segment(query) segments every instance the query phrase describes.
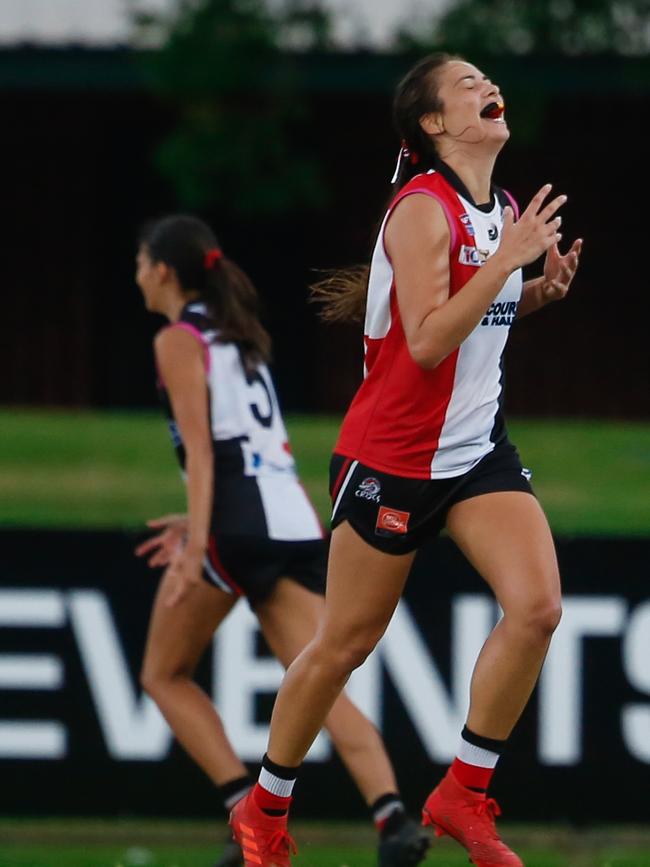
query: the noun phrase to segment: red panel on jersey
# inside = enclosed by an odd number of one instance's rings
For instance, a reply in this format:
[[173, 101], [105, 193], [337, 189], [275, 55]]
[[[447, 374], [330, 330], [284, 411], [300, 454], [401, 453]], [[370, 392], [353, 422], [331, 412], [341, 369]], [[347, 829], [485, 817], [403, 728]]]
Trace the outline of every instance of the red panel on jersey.
[[[431, 478], [431, 462], [436, 452], [453, 390], [458, 351], [454, 351], [433, 370], [425, 370], [413, 361], [409, 351], [402, 325], [393, 281], [389, 291], [390, 323], [386, 334], [378, 337], [364, 336], [366, 376], [345, 417], [335, 451], [382, 471], [413, 478]], [[461, 247], [475, 249], [474, 238], [468, 229], [463, 206], [451, 185], [438, 173], [417, 176], [402, 189], [391, 205], [389, 214], [404, 197], [418, 193], [429, 194], [441, 203], [450, 226], [450, 296], [456, 293], [476, 272], [476, 267], [458, 260]], [[383, 246], [383, 236], [377, 242]]]

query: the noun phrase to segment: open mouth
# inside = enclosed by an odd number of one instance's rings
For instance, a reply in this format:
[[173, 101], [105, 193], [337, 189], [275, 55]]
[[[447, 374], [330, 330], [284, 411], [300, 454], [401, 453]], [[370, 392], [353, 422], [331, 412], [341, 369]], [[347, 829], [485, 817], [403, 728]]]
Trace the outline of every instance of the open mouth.
[[480, 113], [480, 117], [486, 119], [503, 122], [503, 116], [505, 108], [505, 103], [500, 99], [486, 105]]

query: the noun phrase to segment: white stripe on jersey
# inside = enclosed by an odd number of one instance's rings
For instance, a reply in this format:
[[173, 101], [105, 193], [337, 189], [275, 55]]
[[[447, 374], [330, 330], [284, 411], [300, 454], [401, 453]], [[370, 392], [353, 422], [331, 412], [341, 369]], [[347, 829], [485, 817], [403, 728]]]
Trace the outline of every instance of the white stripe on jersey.
[[297, 541], [321, 538], [323, 534], [319, 520], [304, 490], [293, 476], [267, 475], [258, 475], [256, 479], [265, 515], [269, 538], [281, 541]]
[[372, 257], [368, 285], [364, 331], [364, 335], [373, 339], [381, 339], [387, 335], [391, 326], [391, 315], [389, 299], [393, 280], [393, 269], [384, 247], [384, 232], [387, 221], [392, 212], [388, 211], [383, 220]]
[[[431, 464], [431, 478], [447, 478], [460, 475], [470, 470], [480, 459], [493, 450], [495, 444], [490, 440], [502, 387], [499, 360], [507, 342], [509, 328], [489, 324], [496, 318], [486, 316], [459, 346], [453, 388], [439, 439], [439, 443]], [[498, 249], [503, 222], [501, 206], [496, 199], [492, 211], [486, 214], [459, 195], [475, 233], [476, 248], [490, 256]], [[520, 301], [522, 289], [521, 269], [510, 275], [491, 307]]]

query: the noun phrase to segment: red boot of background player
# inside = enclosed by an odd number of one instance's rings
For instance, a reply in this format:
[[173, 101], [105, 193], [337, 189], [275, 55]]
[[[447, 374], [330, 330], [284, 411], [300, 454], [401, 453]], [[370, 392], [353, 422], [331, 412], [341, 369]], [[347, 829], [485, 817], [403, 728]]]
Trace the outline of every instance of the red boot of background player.
[[521, 859], [505, 845], [498, 835], [495, 826], [495, 817], [501, 813], [495, 799], [487, 799], [485, 794], [474, 792], [459, 784], [450, 769], [444, 778], [429, 796], [423, 808], [423, 824], [434, 826], [437, 837], [447, 834], [455, 839], [468, 851], [470, 858], [477, 867], [524, 867]]
[[229, 822], [236, 840], [242, 848], [245, 867], [291, 867], [291, 854], [297, 854], [297, 848], [287, 829], [288, 815], [271, 816], [258, 807], [251, 793], [238, 802], [231, 811]]

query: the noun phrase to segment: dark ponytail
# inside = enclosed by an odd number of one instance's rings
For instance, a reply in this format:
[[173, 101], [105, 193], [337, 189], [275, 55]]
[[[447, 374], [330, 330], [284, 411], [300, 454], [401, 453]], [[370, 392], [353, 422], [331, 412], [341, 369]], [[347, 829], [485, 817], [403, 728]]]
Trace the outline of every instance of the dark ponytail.
[[[422, 127], [420, 121], [424, 115], [441, 111], [443, 106], [439, 97], [436, 75], [439, 69], [450, 61], [463, 59], [454, 55], [440, 52], [428, 56], [415, 65], [398, 84], [393, 103], [393, 122], [401, 143], [398, 169], [389, 196], [390, 203], [402, 187], [418, 174], [436, 167], [437, 155], [433, 139]], [[364, 321], [370, 267], [365, 265], [336, 270], [311, 286], [311, 299], [322, 305], [321, 316], [325, 321]]]
[[197, 299], [205, 304], [210, 318], [219, 332], [218, 339], [222, 342], [235, 342], [240, 349], [246, 367], [252, 369], [258, 364], [270, 360], [271, 338], [259, 320], [259, 298], [255, 286], [239, 266], [223, 255], [215, 235], [208, 225], [196, 217], [188, 215], [171, 215], [154, 222], [146, 227], [140, 239], [154, 262], [161, 261], [173, 268], [183, 291], [188, 294], [197, 293]]

